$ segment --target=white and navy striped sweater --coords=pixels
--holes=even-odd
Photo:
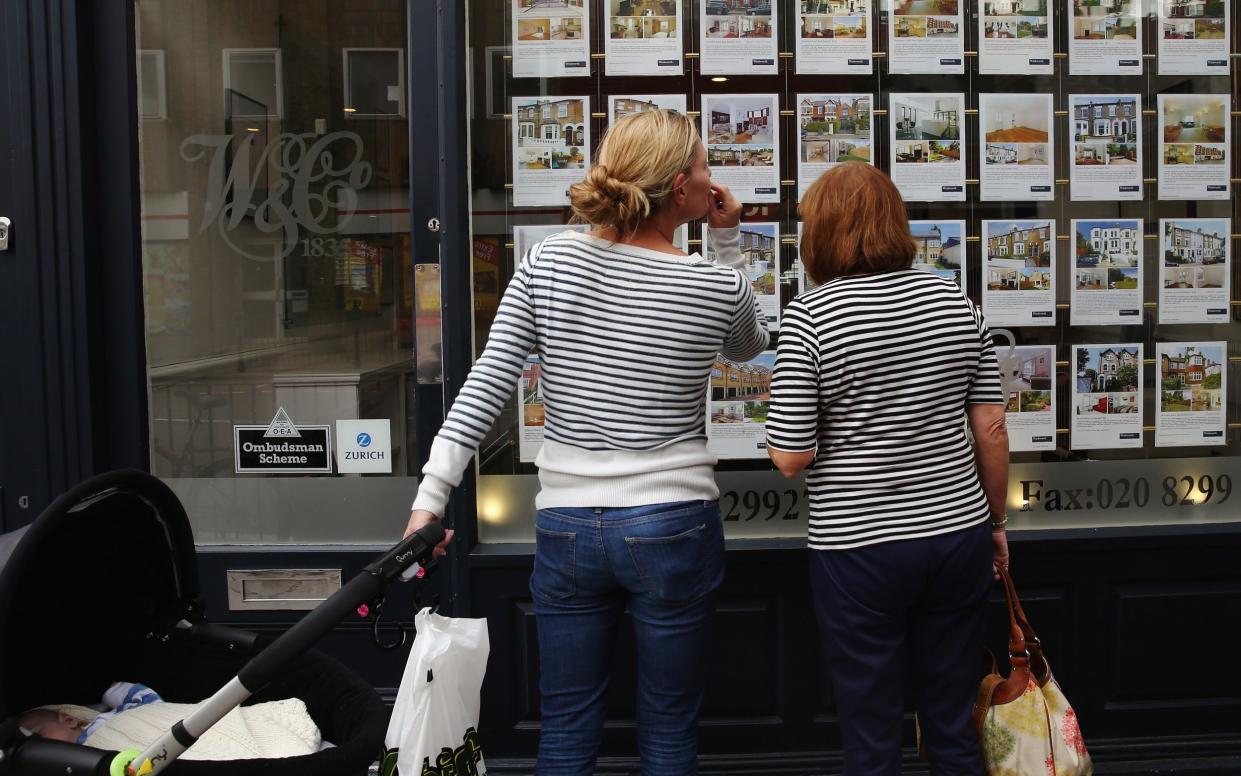
[[[736,228],[711,231],[721,263],[712,263],[697,254],[683,257],[615,243],[571,231],[552,236],[533,246],[520,262],[504,294],[486,344],[433,443],[413,507],[442,515],[450,488],[458,484],[479,443],[516,387],[527,355],[536,350],[541,362],[540,383],[544,398],[544,441],[537,459],[541,487],[536,507],[617,507],[719,497],[713,471],[716,458],[706,449],[705,399],[710,371],[719,352],[737,361],[749,360],[768,346],[766,320],[747,279],[736,269],[742,264]]]
[[[966,431],[966,404],[1005,402],[993,342],[980,313],[953,282],[919,270],[908,270],[838,278],[797,297],[783,312],[766,427],[768,447],[791,452],[817,451],[806,477],[809,502],[809,547],[822,550],[845,549],[888,541],[937,535],[987,521],[989,512]]]

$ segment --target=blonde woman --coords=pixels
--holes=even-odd
[[[738,232],[740,205],[725,187],[712,184],[703,144],[691,119],[662,109],[623,117],[604,135],[593,168],[569,192],[576,219],[594,226],[589,233],[566,232],[547,238],[522,257],[503,298],[488,342],[432,446],[407,532],[437,518],[484,434],[516,386],[526,355],[538,351],[545,408],[544,443],[539,455],[535,564],[530,584],[539,635],[543,726],[536,772],[539,776],[588,776],[593,772],[605,720],[604,698],[622,614],[629,609],[636,637],[638,670],[636,708],[642,773],[646,776],[687,776],[696,773],[697,723],[703,693],[708,624],[723,573],[724,545],[712,456],[704,435],[705,391],[717,354],[747,361],[768,346],[767,324],[741,267]],[[672,237],[681,224],[705,217],[720,258],[719,264],[675,248]]]

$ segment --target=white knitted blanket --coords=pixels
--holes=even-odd
[[[181,756],[187,760],[227,760],[288,757],[310,754],[320,750],[321,734],[302,701],[294,698],[247,706],[233,710],[208,731]],[[195,709],[195,705],[159,702],[133,708],[106,722],[86,740],[85,745],[110,750],[141,749],[153,743],[176,722],[182,720]]]

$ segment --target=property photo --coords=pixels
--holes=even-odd
[[[1196,19],[1194,25],[1194,37],[1198,40],[1223,40],[1226,36],[1225,20],[1222,18],[1211,18],[1209,19]]]
[[[1138,400],[1138,396],[1136,392],[1127,392],[1125,393],[1113,393],[1108,395],[1109,406],[1108,407],[1108,414],[1129,414],[1139,412]]]
[[[925,38],[927,34],[927,17],[919,16],[906,17],[898,16],[895,20],[893,26],[893,33],[895,38]]]
[[[1046,39],[1048,35],[1048,29],[1047,17],[1026,17],[1022,16],[992,17],[984,17],[983,30],[984,37],[988,39]]]
[[[648,14],[644,15],[639,14],[619,16],[613,16],[609,32],[610,39],[653,39],[675,37],[677,29],[677,19],[675,15],[675,4],[669,3],[672,15],[662,16]],[[647,5],[658,5],[655,3],[647,3]],[[623,3],[627,0],[619,0]]]
[[[870,14],[870,0],[800,0],[801,11],[803,16],[812,14],[834,16],[834,15],[849,16],[853,15],[864,16]]]
[[[801,17],[800,37],[804,39],[829,39],[834,38],[835,19],[831,16],[811,15]]]
[[[585,160],[584,149],[586,142],[586,120],[583,102],[580,98],[540,99],[532,97],[529,102],[518,102],[515,107],[516,117],[518,164],[521,169],[583,169]]]
[[[1046,291],[1051,289],[1051,275],[1050,270],[1033,267],[1024,267],[1020,269],[1019,290],[1028,291]]]
[[[1015,366],[1011,374],[1006,374],[1005,385],[1014,391],[1029,392],[1049,392],[1053,389],[1054,349],[1046,347],[1027,347],[1016,348],[1014,354]],[[1006,360],[1004,368],[1007,373],[1010,368]]]
[[[767,419],[769,402],[765,401],[739,401],[737,402],[726,402],[712,403],[711,412],[711,424],[760,423],[765,423]]]
[[[552,22],[550,18],[523,18],[518,18],[518,40],[525,41],[545,41],[550,40]]]
[[[1169,345],[1162,347],[1158,361],[1161,410],[1167,412],[1213,411],[1221,407],[1223,380],[1223,372],[1227,367],[1227,355],[1218,345]]]
[[[913,268],[951,273],[951,279],[959,281],[957,274],[962,269],[963,253],[962,225],[956,222],[910,221],[910,230],[916,246]]]
[[[771,38],[773,30],[769,15],[765,17],[753,16],[709,16],[703,19],[705,37],[712,39]]]
[[[1078,394],[1077,399],[1076,414],[1081,415],[1104,415],[1108,414],[1108,394],[1104,393],[1087,393],[1085,394]]]
[[[1143,234],[1141,222],[1130,220],[1125,221],[1109,220],[1080,220],[1076,222],[1075,241],[1075,265],[1079,268],[1137,268],[1143,247]]]
[[[871,109],[869,97],[840,97],[824,95],[802,99],[798,107],[802,162],[819,162],[870,161]]]
[[[867,37],[866,17],[855,16],[851,17],[834,17],[833,35],[835,39],[863,39]]]
[[[734,145],[707,145],[707,159],[709,166],[754,166],[769,167],[774,166],[774,150],[773,146],[749,145],[744,146]]]
[[[959,14],[959,0],[893,0],[894,12],[895,16],[928,16],[932,15],[955,16]]]
[[[1077,350],[1076,379],[1076,389],[1078,394],[1087,393],[1134,393],[1138,391],[1141,378],[1141,366],[1136,349],[1103,347],[1084,347]]]
[[[612,118],[613,122],[627,115],[662,109],[683,111],[683,105],[678,102],[667,100],[662,101],[657,94],[648,98],[638,97],[618,97],[614,99]]]
[[[676,17],[679,0],[609,0],[611,17]]]
[[[1019,404],[1018,411],[1023,413],[1038,412],[1050,412],[1052,407],[1052,395],[1050,390],[1039,390],[1037,391],[1021,391],[1019,394]]]
[[[894,122],[896,140],[958,140],[960,136],[960,121],[962,117],[962,101],[959,95],[931,95],[903,94],[898,97],[893,96],[889,119]]]
[[[985,140],[992,142],[1025,143],[1047,143],[1049,139],[1049,112],[1042,102],[1029,100],[1018,95],[987,95],[986,116],[979,117],[984,123]]]
[[[1206,280],[1202,273],[1203,267],[1218,268],[1222,277],[1228,254],[1229,232],[1226,221],[1213,219],[1197,221],[1168,220],[1164,222],[1161,247],[1163,255],[1164,275],[1164,288],[1201,288]]]
[[[926,17],[926,37],[931,38],[955,38],[959,36],[960,32],[960,25],[955,17],[935,17]]]
[[[771,381],[775,358],[775,353],[764,353],[749,362],[740,363],[721,356],[717,356],[710,379],[711,399],[714,409],[714,402],[763,403],[763,419],[765,420],[765,404],[770,400]]]
[[[707,144],[763,145],[772,143],[777,116],[774,112],[771,99],[762,97],[754,98],[741,95],[720,98],[707,95],[703,97],[703,115],[707,117]]]
[[[1119,15],[1077,17],[1073,19],[1073,34],[1075,40],[1084,41],[1094,40],[1103,41],[1107,40],[1128,41],[1136,40],[1139,30],[1138,20],[1136,14],[1128,13]],[[1129,2],[1120,5],[1130,6]]]
[[[582,17],[585,0],[514,0],[514,14],[520,19],[527,16]]]
[[[1050,222],[1042,219],[1032,221],[991,222],[984,230],[986,256],[990,264],[997,265],[1001,262],[1016,262],[1015,267],[1047,269],[1051,267],[1055,236]],[[1031,280],[1038,279],[1030,275]]]
[[[1162,99],[1162,122],[1164,143],[1225,143],[1225,122],[1228,118],[1228,98],[1214,95],[1168,95]]]

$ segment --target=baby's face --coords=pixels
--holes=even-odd
[[[83,726],[81,722],[66,714],[47,711],[44,713],[36,714],[23,721],[22,725],[34,735],[44,738],[68,742],[76,742]]]

